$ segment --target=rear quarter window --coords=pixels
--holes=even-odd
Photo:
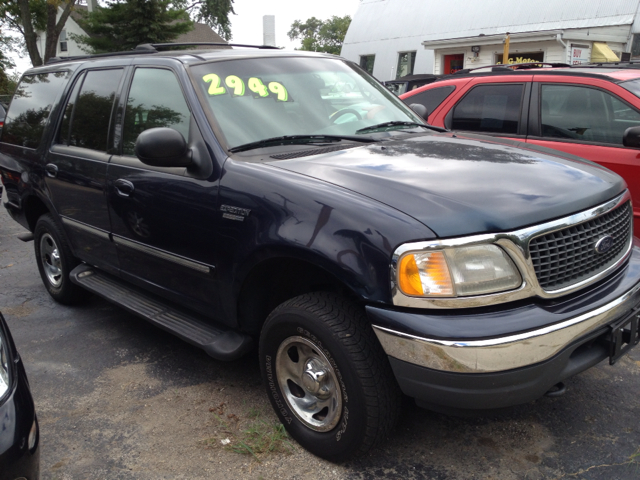
[[[404,98],[404,102],[410,105],[417,103],[426,107],[429,114],[433,113],[444,100],[455,90],[455,86],[444,86],[442,87],[432,88],[408,97]]]
[[[45,126],[55,102],[68,79],[68,72],[52,72],[48,73],[24,76],[17,88],[6,116],[1,141],[7,143],[29,148],[37,148],[40,143]]]

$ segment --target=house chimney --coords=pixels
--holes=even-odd
[[[269,46],[276,46],[275,35],[275,15],[264,15],[263,18],[263,44]]]
[[[97,9],[98,5],[97,0],[86,0],[88,13],[89,12],[92,12]]]

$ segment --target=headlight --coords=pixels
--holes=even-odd
[[[402,256],[398,263],[398,286],[405,295],[427,297],[447,297],[480,295],[505,291],[515,289],[521,285],[522,279],[512,260],[502,249],[495,245],[478,245],[474,246],[461,247],[425,252],[409,252]]]
[[[0,397],[1,399],[10,388],[10,364],[8,352],[8,346],[5,339],[4,339],[1,326],[0,327]]]

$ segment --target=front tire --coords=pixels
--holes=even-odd
[[[306,449],[318,456],[333,461],[339,461],[364,454],[386,437],[395,424],[398,415],[401,395],[392,373],[388,360],[361,308],[341,297],[328,293],[313,293],[299,296],[284,303],[275,309],[265,322],[260,339],[260,360],[263,378],[273,407],[289,434]]]
[[[74,304],[80,302],[88,295],[87,291],[72,283],[69,277],[70,272],[81,262],[73,254],[63,233],[50,214],[45,214],[38,219],[34,232],[34,244],[36,260],[41,277],[45,287],[53,299],[62,304]]]

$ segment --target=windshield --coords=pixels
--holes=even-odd
[[[640,78],[620,83],[618,84],[638,97],[640,97]]]
[[[199,65],[193,68],[194,78],[207,101],[207,105],[227,143],[227,149],[274,137],[296,135],[334,135],[339,136],[354,135],[363,128],[387,122],[424,122],[381,84],[371,77],[341,60],[320,58],[268,58],[221,61]]]

